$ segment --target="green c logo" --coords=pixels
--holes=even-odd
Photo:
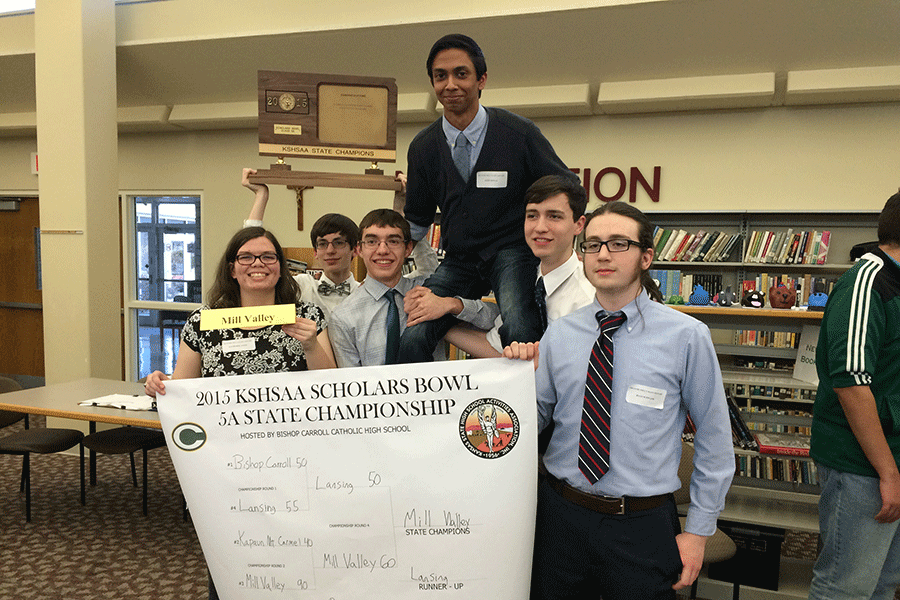
[[[172,433],[172,438],[175,445],[179,448],[186,451],[193,451],[198,449],[203,446],[207,438],[205,430],[200,426],[194,423],[184,423],[177,426]]]

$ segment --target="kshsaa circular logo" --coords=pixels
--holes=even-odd
[[[495,398],[482,398],[471,403],[463,411],[460,419],[459,428],[460,437],[465,447],[475,455],[482,458],[491,459],[502,457],[512,449],[518,440],[520,427],[518,417],[508,405]]]
[[[178,448],[187,451],[191,451],[196,450],[203,446],[207,439],[207,435],[204,429],[200,426],[194,423],[182,423],[174,429],[172,435],[173,441]]]

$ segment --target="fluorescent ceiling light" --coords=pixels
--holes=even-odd
[[[0,0],[0,15],[12,13],[25,12],[33,12],[35,9],[35,0]]]
[[[731,109],[771,106],[775,92],[775,73],[758,73],[751,74],[712,76],[621,82],[604,82],[599,85],[598,104],[601,111],[608,114],[693,110]]]

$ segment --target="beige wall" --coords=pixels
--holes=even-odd
[[[708,113],[678,113],[621,117],[605,116],[538,121],[541,128],[570,167],[590,168],[593,174],[610,165],[626,171],[634,165],[649,177],[655,165],[663,168],[659,204],[639,193],[636,206],[646,211],[761,210],[788,211],[843,210],[878,210],[899,185],[900,147],[890,132],[900,130],[900,103],[803,108],[779,108]],[[203,273],[210,275],[227,240],[246,216],[253,196],[239,184],[241,166],[265,168],[273,161],[256,153],[256,130],[224,131],[121,135],[119,143],[119,188],[128,192],[202,192]],[[273,188],[266,223],[286,246],[309,246],[308,229],[323,212],[342,212],[357,221],[372,208],[391,205],[391,192],[317,188],[304,193],[305,231],[297,231],[294,195],[284,187]],[[0,138],[0,194],[37,190],[36,177],[30,174],[28,157],[37,148],[33,139]],[[368,164],[331,161],[289,160],[295,170],[361,172]],[[401,125],[398,134],[398,164],[382,163],[387,174],[405,167],[406,146],[423,124]],[[118,254],[109,253],[111,263]]]
[[[787,211],[848,210],[879,210],[900,185],[896,167],[900,162],[900,148],[888,132],[900,129],[900,103],[835,107],[789,108],[697,114],[676,114],[547,120],[538,123],[569,167],[590,168],[594,177],[603,167],[614,166],[626,172],[635,165],[649,178],[655,165],[662,168],[659,204],[639,193],[636,206],[647,211],[762,210]],[[204,193],[203,212],[204,273],[210,273],[227,239],[248,213],[253,195],[239,185],[241,166],[267,168],[272,159],[256,155],[256,131],[240,131],[124,136],[120,139],[120,187],[124,190],[198,190]],[[294,192],[274,187],[265,222],[286,246],[309,246],[308,231],[315,219],[325,212],[342,212],[357,221],[370,209],[391,204],[390,192],[318,188],[304,192],[304,232],[297,231]],[[368,163],[289,160],[295,170],[361,172]],[[405,168],[405,149],[422,124],[402,125],[398,133],[398,164],[382,163],[386,173]],[[612,194],[612,179],[604,179],[603,193]]]

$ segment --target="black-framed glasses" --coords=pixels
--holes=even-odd
[[[583,241],[580,245],[581,253],[589,254],[598,253],[605,244],[609,252],[614,253],[628,251],[632,245],[641,248],[641,243],[629,239],[621,238],[617,238],[604,241],[594,240]]]
[[[364,247],[371,249],[377,249],[382,243],[386,244],[389,249],[395,250],[401,248],[406,244],[406,240],[400,237],[393,237],[385,239],[369,238],[364,239],[359,243]]]
[[[260,255],[248,254],[238,254],[235,260],[238,264],[246,266],[252,265],[258,259],[265,265],[271,265],[279,262],[278,254],[272,253],[265,253]]]
[[[316,241],[316,248],[321,251],[326,251],[329,245],[333,246],[335,250],[342,250],[347,248],[349,244],[346,240],[342,239],[335,239],[330,241],[322,239]]]

